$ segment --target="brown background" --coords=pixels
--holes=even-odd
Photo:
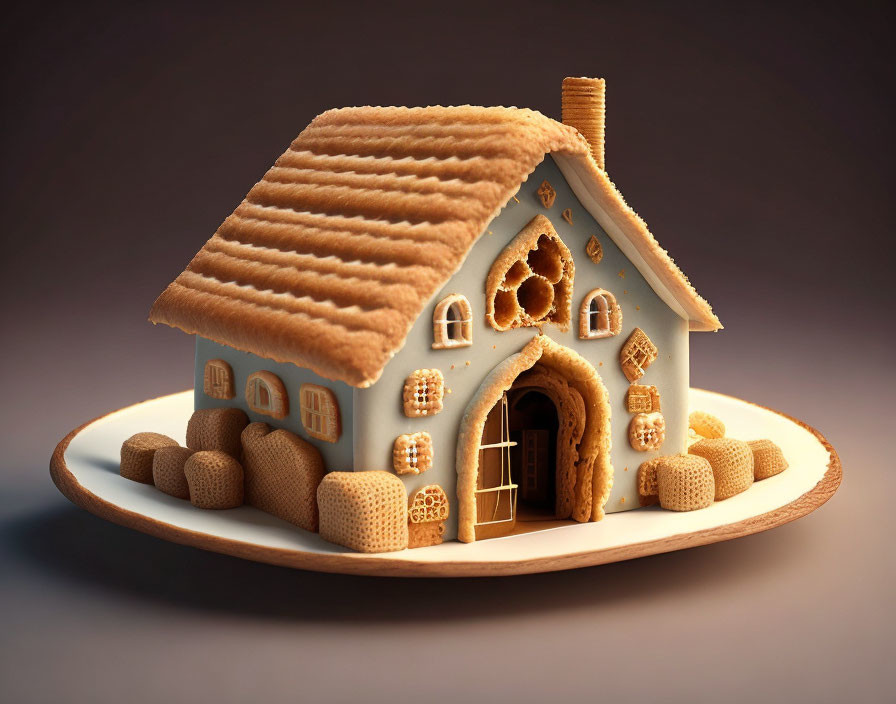
[[[893,11],[890,3],[597,4],[516,1],[512,3],[455,4],[218,3],[186,6],[25,3],[6,14],[2,40],[4,59],[2,322],[4,388],[0,561],[0,696],[7,701],[267,701],[279,695],[306,701],[813,701],[893,701],[893,589],[893,343]],[[575,572],[491,580],[425,581],[352,578],[274,568],[169,544],[100,521],[68,504],[50,485],[46,465],[54,443],[72,427],[108,410],[190,386],[192,342],[186,335],[145,323],[150,304],[300,129],[326,107],[356,104],[516,104],[559,117],[559,86],[563,75],[601,75],[608,79],[608,171],[715,308],[727,330],[692,336],[692,383],[781,409],[821,429],[842,454],[845,479],[840,492],[822,510],[786,527],[734,542]]]

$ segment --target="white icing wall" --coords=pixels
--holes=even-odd
[[[565,333],[550,325],[544,327],[545,334],[582,355],[594,365],[608,390],[610,399],[614,486],[605,511],[614,512],[638,507],[636,476],[639,464],[652,456],[685,452],[687,425],[688,353],[688,323],[666,305],[577,200],[551,157],[546,158],[518,191],[519,204],[512,199],[487,228],[487,232],[477,241],[462,267],[426,307],[400,349],[374,386],[354,392],[354,468],[358,470],[391,469],[392,444],[399,434],[426,430],[433,437],[434,461],[432,469],[419,476],[402,477],[409,492],[427,484],[440,484],[449,496],[452,514],[446,526],[446,538],[455,538],[457,517],[455,450],[462,413],[487,373],[505,358],[521,350],[538,331],[533,327],[498,333],[486,323],[484,286],[488,272],[498,254],[536,214],[546,215],[573,255],[576,269],[572,302],[572,325]],[[657,385],[667,426],[666,441],[659,452],[637,452],[631,448],[626,437],[631,416],[625,409],[625,394],[629,385],[618,363],[620,349],[635,326],[644,330],[659,349],[659,356],[638,383]],[[432,350],[432,313],[437,302],[450,293],[464,294],[473,308],[473,346],[450,350]],[[583,340],[578,339],[578,310],[584,296],[595,287],[612,291],[623,311],[622,334],[605,339]],[[443,372],[448,390],[441,413],[423,418],[408,418],[403,414],[401,396],[406,375],[419,368],[438,368]],[[552,209],[545,210],[534,192],[546,178],[558,193]],[[585,253],[585,246],[591,235],[597,235],[605,254],[600,264],[593,264]],[[573,225],[568,224],[560,215],[565,208],[573,209]]]
[[[285,428],[313,444],[320,450],[328,471],[352,469],[353,388],[342,382],[336,382],[323,378],[311,371],[288,363],[279,363],[217,343],[201,337],[197,337],[195,365],[194,408],[199,409],[222,407],[239,407],[249,415],[251,421],[263,421],[276,428]],[[337,443],[329,443],[310,438],[301,424],[300,413],[299,388],[304,383],[313,383],[327,387],[334,392],[340,407],[342,433]],[[278,376],[285,385],[290,404],[289,414],[285,419],[279,420],[251,411],[245,399],[245,385],[249,374],[262,370],[270,371]],[[234,375],[235,398],[227,400],[213,399],[203,393],[204,365],[209,359],[223,359],[231,365]]]

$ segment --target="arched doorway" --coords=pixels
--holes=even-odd
[[[539,334],[519,353],[502,362],[488,375],[466,409],[459,436],[457,458],[458,482],[458,538],[464,542],[514,533],[519,521],[571,519],[577,521],[599,520],[613,480],[609,455],[609,409],[606,390],[593,366],[575,352]]]

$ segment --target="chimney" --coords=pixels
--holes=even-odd
[[[605,108],[605,79],[566,77],[562,83],[562,123],[578,130],[590,144],[592,155],[600,168],[604,170]]]

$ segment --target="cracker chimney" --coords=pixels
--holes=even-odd
[[[586,139],[590,145],[593,157],[601,169],[605,168],[604,146],[605,134],[605,79],[578,77],[565,77],[562,83],[562,122],[578,130]]]

